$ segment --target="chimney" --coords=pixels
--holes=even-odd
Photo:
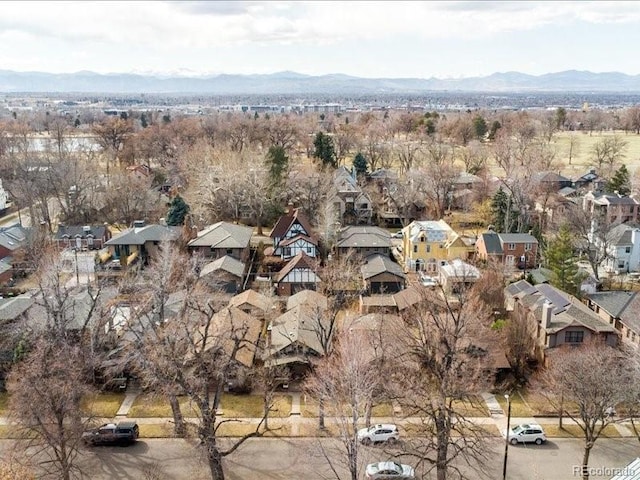
[[[91,231],[91,226],[86,225],[82,227],[83,232],[86,234],[86,233],[90,233]]]
[[[550,327],[553,310],[553,305],[546,299],[542,307],[542,315],[541,324],[542,328],[547,329]]]
[[[136,228],[143,228],[145,225],[145,221],[143,220],[135,220],[133,223],[133,227]]]

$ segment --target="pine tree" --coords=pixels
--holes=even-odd
[[[322,132],[318,132],[315,138],[314,143],[315,150],[313,156],[321,160],[324,167],[325,166],[330,166],[337,169],[337,158],[332,138]]]
[[[353,160],[353,167],[358,177],[362,175],[366,175],[368,171],[368,163],[366,159],[362,153],[358,152],[355,156]]]
[[[547,266],[552,272],[551,284],[566,292],[573,294],[577,294],[579,280],[578,275],[579,271],[574,253],[574,242],[572,233],[567,225],[563,225],[556,237],[548,242],[548,246],[546,252],[546,260]]]
[[[617,191],[621,195],[625,196],[631,194],[630,180],[630,176],[627,167],[623,164],[614,174],[607,184],[607,190],[612,193]]]
[[[288,168],[289,159],[284,148],[280,146],[271,146],[268,151],[265,160],[266,164],[269,169],[270,187],[272,190],[280,186],[283,180],[283,177]]]
[[[167,226],[178,226],[183,224],[186,216],[189,211],[190,207],[189,206],[180,195],[176,195],[171,201],[167,215],[166,222]]]
[[[518,212],[513,209],[509,195],[500,187],[492,199],[491,203],[492,223],[496,231],[504,233],[512,233],[517,224],[518,216]]]

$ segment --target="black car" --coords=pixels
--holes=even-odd
[[[136,422],[125,421],[117,424],[111,423],[102,425],[98,428],[88,431],[83,434],[83,440],[86,445],[96,446],[99,445],[127,445],[135,442],[139,435],[139,428]]]

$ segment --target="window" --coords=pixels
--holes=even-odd
[[[631,247],[626,247],[625,249],[625,253],[631,253]]]
[[[444,247],[444,244],[440,244],[439,247],[441,249],[445,248]]]
[[[291,255],[291,248],[289,247],[284,247],[283,250],[283,255],[287,256]]]
[[[515,243],[509,243],[508,246],[508,250],[515,250]]]
[[[226,251],[226,255],[231,255],[233,254],[233,250],[231,249],[227,249]]]
[[[308,254],[311,254],[312,252],[312,247],[307,247],[306,249]]]
[[[420,242],[424,243],[425,241],[425,237],[423,236],[421,237],[420,238]]]
[[[417,253],[418,251],[418,246],[416,245],[414,245],[413,250],[414,253]]]
[[[532,244],[530,243],[526,243],[525,246],[525,251],[530,251],[532,248]]]
[[[565,343],[582,343],[584,339],[584,332],[582,331],[568,331],[566,332],[565,333]]]
[[[430,245],[427,245],[426,248],[426,252],[429,253],[430,253]]]

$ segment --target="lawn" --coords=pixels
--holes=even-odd
[[[240,395],[224,394],[221,401],[220,410],[225,418],[262,418],[263,408],[262,397],[257,395]],[[171,407],[164,397],[141,395],[135,401],[128,416],[134,418],[146,418],[155,417],[168,418],[172,417]],[[291,409],[291,396],[277,395],[274,407],[269,417],[284,417],[289,416]],[[180,397],[179,401],[182,413],[186,418],[198,416],[198,408],[186,397]]]
[[[582,430],[578,425],[572,424],[564,424],[562,429],[560,429],[557,423],[555,424],[546,424],[542,425],[545,433],[548,438],[584,438],[584,434]],[[620,434],[614,425],[607,425],[601,434],[601,438],[621,438]]]
[[[301,407],[301,416],[309,418],[317,418],[319,415],[319,409],[317,401],[302,395],[300,409]],[[394,407],[389,403],[382,403],[373,406],[371,416],[374,417],[394,417]],[[333,410],[328,403],[325,407],[325,414],[331,416]],[[362,412],[360,417],[364,418],[364,412]]]
[[[6,415],[6,410],[7,412],[8,406],[9,396],[7,392],[0,392],[0,415]]]
[[[510,397],[511,407],[511,417],[518,417],[551,416],[556,416],[559,412],[541,394],[533,392],[521,391],[517,391],[512,393]],[[494,395],[506,414],[507,412],[507,401],[502,393]],[[568,403],[564,408],[569,408],[572,406]]]
[[[83,411],[90,416],[110,418],[115,417],[126,395],[118,393],[103,393],[99,394],[93,395],[83,400],[82,405]]]

